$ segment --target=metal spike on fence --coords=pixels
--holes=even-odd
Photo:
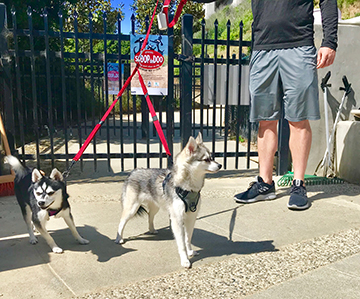
[[[27,15],[30,17],[32,14],[32,10],[31,6],[28,6],[27,11]]]

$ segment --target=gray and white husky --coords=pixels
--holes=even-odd
[[[76,240],[81,244],[88,244],[89,241],[81,237],[76,229],[70,209],[68,199],[69,195],[67,194],[62,174],[55,168],[52,171],[50,177],[45,176],[43,172],[35,168],[32,171],[29,167],[24,167],[16,157],[7,155],[6,159],[11,166],[15,173],[14,187],[17,200],[20,206],[24,220],[27,226],[31,244],[35,244],[38,242],[37,238],[34,234],[33,227],[33,223],[37,230],[44,238],[54,253],[62,253],[63,251],[55,242],[44,226],[51,216],[57,217],[62,217],[65,221]]]
[[[150,233],[156,234],[153,220],[160,207],[165,208],[168,212],[170,217],[172,230],[176,241],[182,266],[186,268],[191,268],[191,263],[188,259],[197,254],[191,247],[191,241],[195,223],[199,209],[200,201],[200,192],[203,186],[206,173],[214,173],[221,169],[221,165],[213,160],[210,152],[203,143],[202,136],[200,132],[196,139],[190,137],[185,147],[175,158],[174,164],[172,169],[134,169],[124,183],[123,191],[121,200],[122,208],[121,217],[117,235],[115,242],[119,244],[124,243],[123,234],[124,228],[127,222],[136,214],[140,214],[145,211],[147,212]]]

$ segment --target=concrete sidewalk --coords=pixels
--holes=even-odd
[[[119,219],[120,206],[119,201],[124,176],[108,176],[96,175],[73,178],[68,184],[72,212],[80,234],[90,241],[90,245],[77,245],[62,219],[50,219],[47,227],[57,243],[65,252],[59,255],[52,253],[42,237],[35,247],[29,244],[25,226],[15,197],[0,197],[0,298],[166,298],[360,298],[360,187],[352,184],[308,186],[308,195],[312,202],[311,208],[305,211],[297,212],[288,210],[286,205],[289,198],[287,188],[278,188],[276,200],[246,205],[238,205],[233,200],[233,195],[246,189],[254,177],[256,171],[222,171],[215,177],[209,177],[202,192],[202,203],[192,242],[199,255],[192,259],[193,268],[189,270],[182,269],[166,212],[161,210],[155,218],[155,224],[160,233],[155,236],[147,235],[147,218],[134,218],[125,229],[126,243],[121,246],[114,243]]]

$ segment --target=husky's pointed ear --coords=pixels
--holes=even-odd
[[[190,155],[195,151],[197,147],[197,143],[195,139],[191,136],[190,137],[187,144],[186,143],[185,149],[187,154]]]
[[[32,174],[32,182],[35,183],[39,181],[40,181],[43,176],[38,169],[34,168],[36,169],[33,169]]]
[[[54,168],[51,173],[50,178],[58,181],[63,181],[63,176],[61,172],[55,168]]]
[[[202,135],[201,132],[199,132],[197,137],[196,140],[197,144],[199,144],[199,145],[203,143]]]

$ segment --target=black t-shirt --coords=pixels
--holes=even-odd
[[[252,10],[254,19],[253,23],[254,41],[254,50],[268,50],[289,48],[303,46],[314,45],[313,12],[313,0],[252,0]],[[323,32],[323,40],[321,45],[336,50],[337,46],[337,27],[338,21],[337,4],[337,0],[320,0],[320,7],[322,15]]]

